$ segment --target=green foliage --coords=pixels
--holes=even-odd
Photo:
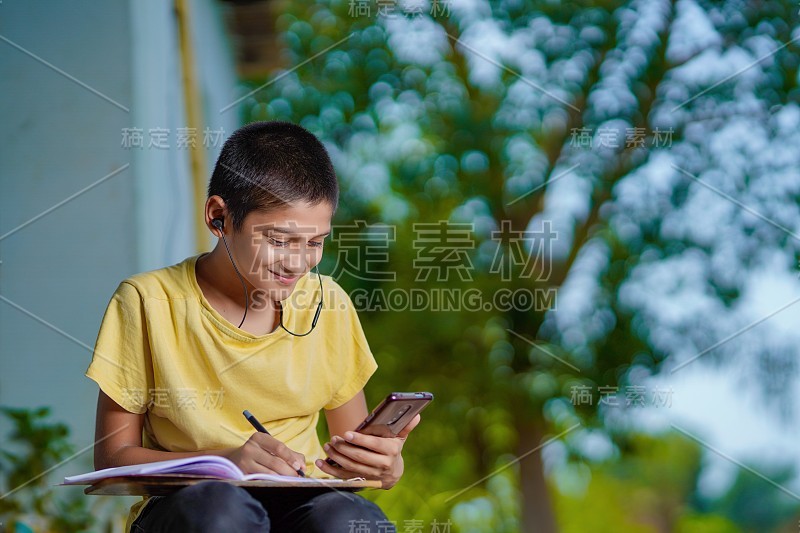
[[[303,125],[329,144],[343,186],[334,237],[342,226],[358,227],[359,241],[327,245],[320,270],[334,276],[349,292],[367,295],[366,303],[353,298],[380,368],[365,392],[372,407],[390,390],[431,390],[437,398],[405,445],[406,475],[392,491],[375,496],[393,519],[452,517],[463,530],[517,531],[521,506],[532,505],[547,495],[526,490],[520,481],[542,473],[531,465],[542,460],[536,452],[498,477],[492,473],[575,423],[609,433],[624,457],[638,453],[639,440],[609,431],[605,414],[598,406],[598,388],[625,385],[660,369],[670,350],[652,343],[651,324],[621,299],[621,288],[641,263],[680,254],[698,243],[667,239],[656,214],[628,220],[626,236],[610,220],[617,206],[619,182],[643,169],[654,153],[673,151],[653,148],[652,130],[677,123],[673,143],[687,143],[683,153],[705,153],[684,136],[683,122],[659,123],[675,94],[688,96],[700,90],[682,79],[667,52],[676,6],[657,2],[473,2],[471,14],[426,19],[421,26],[442,39],[402,45],[404,28],[392,30],[389,22],[349,14],[353,2],[276,1],[276,26],[284,46],[285,70],[270,80],[249,80],[255,93],[242,106],[242,120],[288,120]],[[566,332],[555,327],[551,307],[500,309],[497,305],[458,311],[386,308],[385,291],[434,295],[444,289],[477,292],[486,302],[504,290],[562,290],[584,255],[599,251],[605,257],[585,287],[593,293],[590,313]],[[491,235],[505,221],[512,232],[524,231],[530,221],[545,214],[546,198],[561,169],[580,164],[585,208],[568,228],[567,249],[551,261],[552,271],[542,276],[522,276],[522,265],[510,263],[506,276],[499,276],[492,259],[515,253],[510,244]],[[638,486],[636,504],[647,510],[657,501],[671,512],[669,522],[677,525],[698,469],[699,453],[670,455],[683,445],[672,441],[647,448],[661,459],[632,459],[605,473],[610,490]],[[446,280],[419,277],[415,224],[443,222],[474,224],[462,260],[471,266],[469,280],[449,271]],[[526,27],[543,29],[518,51],[541,67],[523,81],[520,72],[531,65],[510,54],[471,50],[458,41],[476,19],[492,20],[503,34]],[[648,135],[647,147],[623,146],[618,150],[583,150],[572,143],[574,129],[596,129],[609,123],[641,129]],[[767,20],[766,11],[786,14],[786,2],[736,18],[739,7],[729,1],[715,14],[725,41],[744,40]],[[372,230],[391,227],[386,260],[373,261],[371,275],[341,267],[369,256]],[[686,114],[698,109],[710,139],[715,127],[704,107],[731,99],[731,85],[724,84],[688,105]],[[502,63],[493,82],[475,80],[473,64],[483,54]],[[658,201],[675,210],[687,201],[690,179]],[[592,389],[594,402],[578,405],[569,400],[572,386],[580,384]],[[777,16],[770,22],[781,42],[789,41],[789,27]],[[587,502],[558,507],[559,519],[581,513]],[[631,525],[630,510],[617,510],[617,531]],[[719,523],[699,518],[681,527],[714,527]],[[640,474],[664,490],[655,493],[640,484]],[[414,60],[415,53],[435,50],[436,60]],[[717,294],[726,303],[738,293],[730,286]],[[784,102],[794,87],[768,94]],[[664,21],[633,31],[636,21]],[[597,524],[583,523],[585,531],[597,531]],[[390,283],[379,278],[385,273],[393,273]],[[486,479],[462,494],[460,489]],[[697,335],[708,346],[706,331]]]
[[[796,531],[799,506],[796,500],[768,482],[744,469],[740,469],[733,484],[720,496],[711,498],[700,493],[698,481],[702,466],[702,447],[676,431],[657,435],[629,434],[620,439],[621,456],[599,463],[570,463],[555,478],[583,479],[585,485],[577,490],[555,490],[557,512],[563,533],[590,531],[599,533],[620,531],[648,533],[667,531],[678,533],[727,533]],[[785,484],[793,478],[793,470],[760,465],[754,468],[779,484]]]
[[[47,423],[43,420],[49,416],[50,408],[42,407],[34,410],[18,409],[2,407],[0,412],[10,419],[14,425],[14,429],[9,437],[12,442],[24,443],[28,448],[28,454],[17,455],[5,450],[1,451],[3,461],[0,468],[5,473],[9,486],[19,486],[38,476],[50,466],[61,460],[74,451],[67,440],[69,429],[64,423]]]
[[[4,445],[0,454],[0,522],[8,533],[33,531],[42,532],[76,532],[109,530],[111,524],[102,524],[98,519],[98,510],[103,504],[104,498],[97,498],[90,507],[89,498],[79,489],[52,486],[54,480],[46,474],[62,462],[72,457],[75,451],[68,439],[70,431],[64,423],[49,421],[50,407],[41,407],[33,410],[5,407],[0,407],[0,412],[13,424],[8,441],[11,445]]]
[[[796,498],[781,489],[788,486],[795,477],[794,467],[788,466],[755,465],[755,470],[779,486],[776,486],[747,470],[740,469],[730,489],[718,498],[699,498],[698,507],[726,518],[740,527],[742,531],[753,532],[777,532],[789,530],[797,530],[798,518],[800,514],[800,504]]]
[[[733,522],[723,516],[710,514],[694,514],[688,513],[681,517],[676,525],[675,533],[740,533],[742,530],[737,527]]]
[[[694,443],[670,435],[659,438],[642,435],[628,435],[628,445],[620,458],[596,465],[584,465],[584,474],[589,480],[584,493],[560,495],[556,505],[560,508],[558,514],[565,532],[591,531],[608,532],[620,530],[645,533],[670,530],[674,516],[691,496],[693,488],[693,479],[699,467],[699,451]]]

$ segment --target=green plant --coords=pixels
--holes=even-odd
[[[64,423],[48,421],[50,410],[47,406],[33,409],[0,407],[0,413],[11,421],[12,428],[6,444],[0,452],[0,523],[6,528],[1,530],[9,533],[29,531],[67,531],[71,532],[97,530],[96,516],[84,495],[73,491],[62,491],[52,486],[47,474],[54,467],[74,454],[74,448],[68,439],[70,430]]]

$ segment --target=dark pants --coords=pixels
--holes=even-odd
[[[180,531],[189,533],[200,532],[281,532],[392,533],[397,529],[376,504],[353,492],[331,490],[323,492],[295,490],[284,495],[275,490],[261,493],[250,493],[243,488],[224,482],[210,480],[191,485],[167,496],[153,496],[131,527],[131,533],[147,532],[152,533]]]

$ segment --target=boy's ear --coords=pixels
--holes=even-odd
[[[205,206],[205,215],[211,218],[210,225],[215,228],[221,231],[224,227],[224,219],[226,215],[226,205],[224,199],[217,195],[207,198]]]

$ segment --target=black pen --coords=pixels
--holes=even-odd
[[[246,418],[257,431],[270,435],[270,433],[263,426],[248,410],[244,410],[243,413]],[[301,469],[297,469],[296,472],[301,477],[305,477],[304,473]]]

